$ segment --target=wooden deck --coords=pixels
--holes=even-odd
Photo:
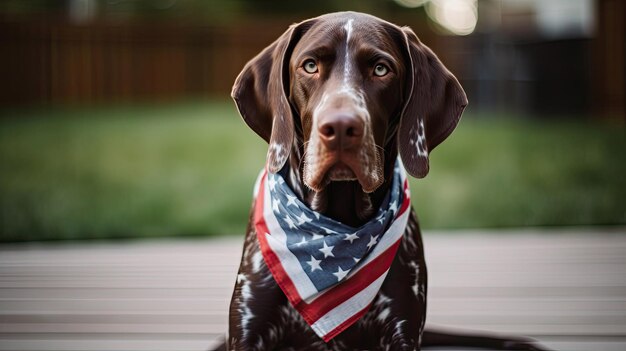
[[[240,254],[242,237],[205,240],[170,240],[100,243],[56,244],[21,244],[0,246],[0,350],[20,351],[31,350],[208,350],[226,330],[228,304]],[[501,232],[470,231],[426,233],[425,240],[430,279],[428,321],[432,325],[477,329],[531,335],[557,350],[624,351],[626,346],[626,227],[609,230],[564,230],[545,232],[533,230]]]

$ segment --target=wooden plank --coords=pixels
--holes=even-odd
[[[16,244],[0,246],[0,350],[207,350],[226,330],[228,306],[241,253],[242,237],[213,240],[163,240],[126,243]],[[535,230],[510,231],[500,236],[497,232],[469,231],[427,234],[425,238],[429,275],[429,324],[535,336],[556,350],[626,350],[626,236],[621,228],[604,232],[593,229],[546,233]]]

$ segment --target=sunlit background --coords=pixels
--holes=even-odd
[[[348,10],[368,12],[398,24],[410,26],[460,80],[471,102],[456,132],[432,154],[430,175],[425,179],[412,182],[414,202],[424,228],[431,229],[555,226],[613,226],[626,224],[625,92],[625,2],[617,0],[329,0],[307,2],[284,0],[264,1],[248,0],[7,0],[0,2],[0,240],[7,241],[172,236],[242,235],[246,224],[254,178],[263,164],[266,145],[244,126],[227,94],[243,64],[282,33],[289,24],[326,12]]]

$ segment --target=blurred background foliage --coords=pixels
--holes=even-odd
[[[413,200],[424,228],[459,228],[626,224],[626,151],[624,105],[624,2],[616,0],[383,0],[298,2],[283,0],[266,1],[134,0],[6,0],[0,3],[0,76],[4,77],[0,89],[0,241],[5,241],[243,234],[251,200],[252,184],[265,159],[266,144],[243,124],[228,96],[234,78],[246,61],[281,34],[290,23],[326,12],[342,10],[364,11],[403,25],[410,25],[463,83],[471,104],[454,134],[431,154],[431,173],[423,180],[412,180]]]

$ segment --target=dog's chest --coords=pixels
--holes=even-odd
[[[421,245],[417,224],[412,216],[406,229],[402,243],[381,289],[365,315],[354,324],[328,343],[323,342],[312,330],[302,317],[290,304],[274,280],[261,255],[254,231],[249,231],[246,241],[240,274],[242,280],[239,286],[244,293],[238,301],[237,310],[241,311],[241,317],[248,330],[249,336],[266,345],[276,345],[278,350],[385,350],[391,345],[418,345],[425,318],[426,278]]]

